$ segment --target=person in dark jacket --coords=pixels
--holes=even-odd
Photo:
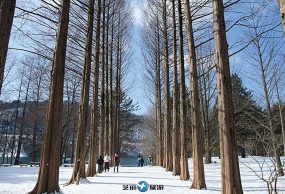
[[[139,168],[141,165],[141,158],[140,156],[137,160],[137,164]]]
[[[98,172],[101,173],[102,173],[103,169],[103,163],[104,161],[101,155],[97,160],[98,168]]]
[[[118,154],[115,154],[114,159],[114,173],[116,168],[117,168],[117,173],[118,171],[120,162],[120,158],[119,158]]]
[[[144,165],[144,160],[142,156],[141,158],[141,161],[140,162],[142,168]]]

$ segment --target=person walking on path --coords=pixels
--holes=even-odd
[[[111,159],[109,155],[108,156],[107,152],[104,158],[105,171],[105,173],[107,169],[109,173],[109,171],[110,163]]]
[[[151,166],[152,166],[152,160],[153,160],[151,156],[149,156],[148,159],[148,165]]]
[[[98,172],[101,173],[102,173],[103,169],[103,163],[104,161],[102,156],[100,154],[100,156],[97,160],[98,168]]]
[[[114,165],[115,163],[114,168],[114,173],[116,168],[117,168],[117,173],[118,171],[120,162],[120,158],[119,158],[118,154],[115,154],[114,159]]]
[[[137,160],[137,164],[139,168],[141,165],[141,158],[140,156]]]
[[[142,168],[144,164],[144,160],[142,156],[141,158],[141,161],[140,162]]]

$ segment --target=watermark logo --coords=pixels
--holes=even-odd
[[[138,190],[141,192],[146,192],[148,190],[149,186],[147,182],[145,181],[140,181],[137,185]]]
[[[145,181],[141,181],[136,185],[123,185],[123,190],[139,190],[141,192],[145,192],[149,190],[163,190],[164,188],[164,186],[162,185],[157,185],[149,184]]]

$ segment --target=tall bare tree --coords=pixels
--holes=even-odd
[[[172,124],[173,128],[172,135],[172,142],[173,162],[173,173],[172,173],[174,176],[179,175],[181,170],[180,167],[180,162],[179,141],[179,121],[178,106],[179,108],[178,95],[179,91],[178,90],[178,81],[177,64],[178,66],[177,59],[177,38],[176,12],[176,8],[175,1],[172,1],[172,5],[173,13],[172,18],[173,16],[173,120]]]
[[[161,7],[157,1],[147,1],[148,5],[143,9],[144,13],[144,18],[146,22],[145,28],[142,29],[143,43],[144,44],[143,51],[143,55],[147,65],[143,66],[146,72],[146,83],[149,87],[147,88],[154,88],[151,90],[146,90],[146,93],[150,91],[150,95],[149,99],[153,105],[155,110],[155,115],[156,141],[156,159],[155,164],[158,166],[163,166],[163,158],[164,153],[163,144],[163,135],[162,102],[163,74],[162,69],[163,57],[162,48],[163,40],[162,42],[161,23],[161,19],[162,15],[160,13]],[[154,97],[155,100],[151,101],[152,97]]]
[[[184,7],[186,23],[187,30],[186,34],[187,34],[188,49],[189,57],[188,56],[189,62],[190,86],[190,98],[191,118],[192,138],[193,160],[193,170],[194,174],[193,181],[191,188],[197,189],[201,189],[206,188],[204,169],[203,159],[202,142],[202,131],[200,111],[200,104],[198,84],[197,62],[196,59],[196,52],[194,40],[194,33],[192,23],[192,17],[190,11],[190,5],[189,0],[184,0]]]
[[[88,19],[87,26],[87,32],[85,50],[85,55],[84,66],[82,74],[82,83],[80,99],[78,124],[76,149],[75,152],[75,163],[70,183],[76,182],[78,185],[81,178],[86,178],[85,170],[86,150],[86,132],[88,125],[89,99],[90,81],[91,69],[92,47],[93,30],[94,12],[94,0],[90,0],[89,3]],[[95,162],[90,156],[91,163],[87,166],[96,165],[96,155],[95,156]],[[90,150],[90,155],[95,152],[96,153],[96,146],[95,149]],[[96,172],[96,166],[95,167],[94,175]]]
[[[215,76],[215,72],[213,71],[214,63],[214,55],[212,55],[213,51],[211,43],[204,47],[202,47],[197,51],[198,55],[197,59],[199,64],[198,66],[200,78],[199,79],[201,109],[202,125],[204,129],[204,134],[205,156],[205,164],[208,164],[212,162],[211,160],[212,150],[218,140],[214,135],[217,130],[213,129],[211,126],[211,120],[213,120],[211,117],[211,108],[215,106],[216,101],[216,93],[215,80],[214,82]]]
[[[279,149],[277,137],[274,127],[274,115],[272,105],[272,100],[271,91],[276,85],[275,81],[270,81],[275,79],[278,69],[281,69],[281,62],[276,64],[276,58],[278,55],[278,51],[281,46],[277,42],[275,36],[270,29],[265,35],[258,32],[261,30],[265,32],[265,26],[261,26],[259,22],[259,17],[255,16],[256,17],[252,17],[252,22],[251,31],[249,36],[253,39],[253,49],[249,51],[250,59],[248,63],[258,70],[257,72],[258,78],[253,80],[255,81],[260,80],[260,83],[258,83],[263,91],[263,95],[266,109],[266,119],[267,123],[266,128],[270,133],[270,138],[273,152],[277,166],[278,176],[284,176],[284,174],[280,157]],[[279,92],[277,88],[277,101]],[[274,82],[275,84],[270,84]]]
[[[183,37],[182,13],[182,11],[181,0],[178,1],[178,5],[179,23],[178,21],[179,27],[178,25],[179,33],[179,54],[180,84],[179,92],[180,98],[180,147],[181,151],[180,154],[181,164],[181,168],[180,179],[183,180],[188,180],[190,176],[189,174],[188,161],[188,156],[187,135],[187,131],[186,126],[187,128],[186,119],[186,109],[187,105],[186,94],[185,75],[184,58]]]
[[[42,149],[40,168],[37,182],[34,188],[30,193],[33,194],[48,193],[52,193],[59,192],[59,176],[60,154],[62,119],[63,91],[65,68],[66,51],[68,28],[69,20],[70,0],[61,0],[59,9],[60,13],[58,25],[57,37],[57,41],[53,60],[52,65],[52,73],[50,87],[50,93],[47,117],[46,127]]]
[[[160,34],[159,20],[158,13],[156,13],[155,16],[155,22],[154,26],[155,32],[155,90],[156,118],[157,140],[156,138],[157,145],[157,149],[156,164],[159,166],[163,166],[163,160],[165,152],[164,153],[163,144],[163,131],[162,104],[162,96],[161,92],[162,88],[161,63],[161,57],[162,53],[160,46],[161,45]]]
[[[275,75],[275,79],[276,93],[278,101],[279,116],[280,118],[281,127],[282,135],[283,145],[284,157],[285,155],[285,136],[284,121],[283,113],[282,108],[283,108],[282,103],[280,96],[278,85],[278,81],[277,80]]]
[[[161,73],[160,54],[159,42],[161,41],[157,40],[158,42],[157,50],[155,56],[156,54],[156,67],[155,65],[156,73],[156,97],[156,118],[157,138],[157,160],[156,162],[158,166],[163,166],[163,157],[165,153],[163,149],[163,125],[162,120],[163,122],[162,115],[162,105],[161,98],[162,100],[161,90],[162,86],[161,81]]]
[[[111,132],[109,128],[109,122],[110,124],[109,116],[110,108],[109,106],[110,102],[109,95],[110,97],[109,85],[110,81],[109,76],[109,64],[110,66],[109,59],[109,31],[110,11],[110,7],[109,0],[107,0],[106,5],[108,5],[104,7],[105,11],[104,10],[105,14],[104,14],[106,18],[105,22],[105,26],[104,31],[106,36],[105,37],[105,52],[104,52],[102,57],[105,58],[104,64],[105,68],[105,112],[105,132],[104,136],[105,146],[104,144],[105,149],[105,153],[111,154],[110,145],[111,140],[110,137]]]
[[[32,157],[32,161],[36,161],[37,151],[38,147],[38,143],[39,135],[41,130],[39,130],[41,126],[42,121],[41,116],[43,116],[41,113],[43,109],[43,104],[41,104],[41,102],[44,98],[43,94],[46,89],[47,89],[46,84],[47,84],[49,80],[48,76],[49,72],[46,66],[47,64],[47,60],[37,56],[35,57],[31,57],[31,61],[25,65],[32,71],[31,74],[32,74],[31,81],[31,91],[30,95],[29,100],[33,100],[32,112],[29,112],[27,123],[30,127],[31,128],[32,144],[31,153]]]
[[[21,163],[20,159],[20,155],[23,141],[24,127],[26,118],[27,104],[29,92],[31,80],[31,69],[28,78],[28,80],[26,88],[26,93],[23,108],[23,112],[20,125],[19,131],[18,146],[16,154],[15,162],[14,163],[15,165],[19,165]]]
[[[114,117],[114,102],[113,87],[114,83],[113,74],[114,64],[113,60],[114,50],[114,17],[112,17],[110,23],[111,27],[110,34],[110,63],[109,68],[110,80],[109,89],[110,93],[109,98],[110,103],[109,104],[109,116],[108,114],[109,120],[109,125],[110,139],[111,139],[109,148],[110,150],[109,152],[111,156],[114,156],[117,151],[115,151],[115,142],[116,144],[115,135],[115,121],[113,115]],[[113,12],[115,6],[112,6],[112,8],[111,12]],[[118,20],[120,20],[120,13],[119,16]]]
[[[119,155],[119,144],[120,144],[119,140],[120,122],[120,115],[121,109],[120,111],[121,93],[121,84],[120,86],[121,80],[121,73],[120,56],[119,40],[121,40],[118,37],[118,41],[117,58],[116,77],[115,79],[116,79],[115,97],[115,126],[114,131],[115,129],[114,138],[114,149]]]
[[[97,19],[96,24],[95,45],[95,67],[94,76],[93,101],[91,119],[90,140],[89,163],[87,171],[87,176],[94,176],[95,173],[96,175],[96,168],[97,146],[97,130],[99,122],[98,111],[98,106],[99,84],[99,66],[100,44],[100,32],[101,4],[101,0],[98,0],[97,5]],[[94,0],[90,0],[89,15],[89,20],[88,33],[89,31],[87,38],[89,41],[87,47],[88,45],[88,63],[90,62],[91,64],[91,60],[92,42],[92,36],[94,8]]]
[[[214,31],[215,51],[216,63],[217,73],[216,71],[218,94],[218,113],[220,140],[221,167],[222,185],[222,194],[227,194],[232,193],[241,194],[243,193],[242,189],[238,159],[236,144],[236,135],[234,121],[234,114],[232,97],[232,93],[230,73],[229,57],[228,52],[228,46],[226,36],[226,31],[224,15],[224,6],[222,0],[213,0]]]
[[[165,0],[163,2],[163,28],[164,48],[164,148],[165,152],[164,159],[164,167],[165,167],[167,171],[172,171],[173,166],[172,165],[172,161],[171,163],[172,158],[171,153],[172,155],[171,148],[171,136],[170,138],[171,130],[171,125],[170,118],[171,120],[170,93],[170,87],[169,66],[169,51],[168,38],[167,17],[167,1]]]
[[[269,127],[271,138],[274,156],[275,156],[275,160],[277,165],[277,171],[279,176],[284,176],[284,173],[281,161],[278,150],[277,142],[277,138],[273,127],[273,113],[270,101],[269,93],[269,88],[268,83],[266,79],[266,65],[261,55],[258,56],[259,60],[260,68],[262,76],[262,80],[265,97],[266,107],[267,116]],[[258,47],[259,53],[261,53],[261,47],[259,47],[260,46],[258,42]]]
[[[7,55],[9,42],[10,39],[10,35],[12,27],[14,15],[16,4],[16,0],[1,0],[0,3],[0,51],[0,94],[1,96],[2,87],[4,79],[4,73]]]
[[[20,83],[18,93],[17,104],[16,109],[16,113],[15,117],[14,126],[13,133],[12,146],[11,151],[12,149],[11,156],[11,163],[12,165],[12,160],[14,156],[14,151],[16,139],[16,130],[18,123],[19,112],[20,100],[21,95],[22,91],[23,79],[23,75],[25,74],[22,74]]]
[[[121,42],[122,44],[121,38],[119,35],[121,27],[121,13],[119,13],[118,22],[117,27],[118,25],[118,34],[116,46],[117,47],[116,54],[116,73],[115,80],[116,84],[115,89],[115,110],[114,137],[114,151],[118,154],[119,154],[120,146],[119,135],[121,122],[120,118],[121,114],[120,106],[121,98],[121,45],[122,47]],[[112,37],[112,41],[113,39],[115,37]]]
[[[78,112],[79,114],[78,105],[78,92],[76,91],[80,90],[80,82],[81,78],[79,77],[73,77],[69,80],[69,76],[65,76],[65,82],[64,86],[67,100],[64,102],[63,115],[62,139],[61,148],[61,159],[65,159],[63,157],[63,155],[66,150],[66,146],[67,148],[69,144],[71,146],[70,150],[71,154],[70,156],[71,160],[70,163],[74,163],[74,159],[76,144],[77,129],[78,121]],[[65,73],[68,74],[68,71]],[[70,139],[70,144],[69,142]]]
[[[101,99],[100,114],[100,127],[99,154],[103,156],[106,151],[106,142],[105,138],[107,131],[106,133],[105,122],[106,112],[105,103],[106,99],[105,94],[105,72],[106,67],[105,62],[105,55],[106,51],[105,47],[106,35],[105,37],[106,15],[105,17],[106,2],[107,1],[103,0],[102,5],[103,5],[102,16],[102,24],[103,28],[102,33],[102,56],[102,60],[101,65],[102,63],[101,74]]]

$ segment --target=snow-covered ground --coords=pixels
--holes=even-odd
[[[171,172],[166,172],[162,167],[120,167],[119,172],[114,172],[112,167],[109,172],[98,174],[94,177],[89,177],[78,185],[63,186],[63,184],[69,181],[72,173],[72,167],[60,167],[60,185],[62,193],[67,194],[92,194],[96,193],[103,194],[117,194],[140,193],[139,189],[136,185],[141,181],[146,181],[150,186],[146,193],[177,194],[185,193],[190,194],[217,194],[221,192],[220,159],[214,158],[215,163],[205,165],[205,171],[207,190],[189,190],[192,180],[184,181],[179,180],[179,176],[172,176]],[[26,193],[32,190],[37,180],[38,167],[0,167],[0,194],[21,194]],[[267,187],[266,182],[260,180],[254,172],[244,165],[249,165],[256,173],[260,175],[262,174],[259,166],[263,164],[262,170],[264,174],[264,178],[268,179],[270,174],[270,169],[273,170],[272,162],[267,158],[264,163],[262,157],[255,157],[259,162],[255,161],[253,158],[249,157],[250,158],[240,159],[240,166],[242,182],[244,193],[256,194],[267,193]],[[277,185],[278,194],[285,194],[285,177],[279,177]],[[193,160],[189,159],[190,176],[193,177],[192,161]],[[154,190],[154,188],[159,188],[162,190]],[[135,190],[130,190],[130,188],[135,188]],[[283,157],[281,161],[285,161]]]

